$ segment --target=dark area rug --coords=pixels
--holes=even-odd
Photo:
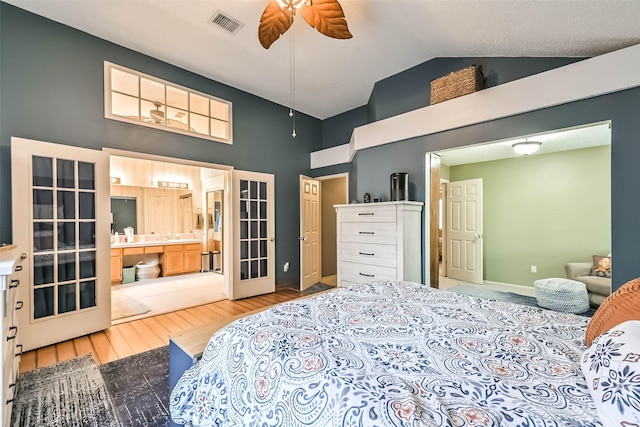
[[[539,307],[535,297],[523,295],[511,292],[503,291],[499,291],[478,286],[472,286],[459,284],[447,290],[466,295],[483,298],[513,302],[514,303],[535,307]],[[595,312],[596,308],[591,307],[587,312],[578,315],[592,317]]]
[[[15,427],[55,426],[74,427],[94,426],[99,427],[119,426],[113,406],[108,394],[106,386],[99,369],[91,355],[87,355],[46,367],[37,369],[20,375],[17,383],[16,398],[13,409],[11,425]]]
[[[99,367],[121,426],[143,426],[154,427],[167,426],[169,422],[169,354],[168,345],[159,348],[108,363]]]

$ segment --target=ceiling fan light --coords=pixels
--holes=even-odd
[[[281,9],[285,9],[296,10],[303,6],[305,2],[305,0],[277,0],[278,3],[281,8]]]
[[[526,141],[518,143],[512,145],[513,150],[520,155],[528,155],[537,152],[540,147],[542,143],[538,141]]]

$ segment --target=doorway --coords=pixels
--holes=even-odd
[[[225,210],[230,167],[205,164],[184,163],[171,159],[113,150],[110,157],[110,166],[113,230],[117,231],[123,218],[127,220],[127,228],[133,228],[133,236],[111,235],[112,277],[111,282],[112,324],[121,323],[217,301],[228,298],[229,277],[225,273],[225,238],[223,234],[226,219]],[[121,200],[129,200],[126,213],[120,212]]]
[[[326,285],[337,286],[336,219],[335,205],[348,203],[349,185],[348,186],[349,177],[348,173],[343,173],[313,178],[319,182],[319,200],[317,216],[319,220],[319,233],[320,249],[316,258],[313,262],[320,266],[319,282]],[[301,265],[300,269],[301,273],[299,289],[303,291],[303,277],[305,257],[303,241],[301,240],[300,253]],[[302,239],[305,219],[303,209],[301,204],[300,216],[301,232]],[[301,179],[301,195],[304,190]]]

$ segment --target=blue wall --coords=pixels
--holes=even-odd
[[[296,115],[297,138],[291,139],[291,123],[287,108],[87,34],[4,3],[0,3],[0,112],[0,242],[12,242],[11,212],[10,138],[14,136],[95,149],[107,147],[212,163],[231,165],[239,169],[275,174],[276,210],[276,283],[297,283],[299,274],[299,174],[310,174],[309,153],[321,148],[322,124],[320,120],[301,114]],[[103,61],[108,61],[233,102],[234,145],[229,145],[110,120],[104,118]],[[288,273],[281,271],[285,261],[292,263]]]

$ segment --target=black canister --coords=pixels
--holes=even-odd
[[[390,180],[390,201],[400,201],[409,199],[408,188],[409,181],[408,177],[408,173],[402,172],[391,173]]]

